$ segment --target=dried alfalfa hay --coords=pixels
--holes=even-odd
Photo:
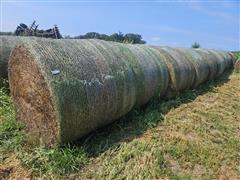
[[[135,105],[142,105],[148,102],[153,97],[159,96],[166,91],[168,84],[168,73],[167,66],[161,58],[161,54],[155,49],[145,46],[136,46],[98,40],[68,40],[30,39],[24,41],[13,50],[9,64],[9,79],[11,92],[17,113],[17,118],[25,122],[27,131],[35,137],[39,138],[47,145],[61,144],[67,142],[75,140],[92,131],[111,122],[130,111]]]

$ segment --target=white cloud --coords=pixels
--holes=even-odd
[[[216,10],[204,7],[202,4],[195,2],[191,2],[193,3],[189,3],[189,7],[192,9],[208,15],[222,18],[230,21],[234,21],[235,22],[239,20],[237,17],[231,15],[230,13],[221,11],[216,11]],[[230,4],[225,4],[225,8],[227,5],[229,8]]]

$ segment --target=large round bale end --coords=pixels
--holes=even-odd
[[[48,144],[52,144],[57,142],[59,137],[59,128],[56,115],[56,111],[53,100],[53,95],[50,89],[47,81],[44,76],[44,75],[36,61],[35,62],[34,57],[29,50],[22,46],[20,46],[14,50],[9,63],[9,71],[11,83],[11,91],[14,101],[17,113],[17,119],[24,121],[27,126],[26,129],[32,135],[35,137],[40,137]]]
[[[12,50],[24,37],[10,36],[0,36],[0,78],[7,78],[8,74],[8,66],[7,68],[9,58]]]
[[[36,39],[34,40],[25,40],[14,49],[11,55],[9,66],[9,75],[10,87],[17,114],[17,119],[25,122],[27,131],[33,136],[50,146],[75,140],[100,127],[110,123],[116,119],[124,115],[137,105],[142,105],[148,102],[152,97],[159,97],[167,90],[169,76],[167,66],[161,59],[161,54],[155,49],[145,46],[136,46],[98,40],[58,40]]]

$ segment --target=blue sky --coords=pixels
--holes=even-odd
[[[161,45],[167,45],[175,47],[190,47],[195,40],[200,43],[202,47],[229,50],[239,50],[240,24],[239,25],[240,17],[240,1],[190,1],[186,2],[180,1],[130,1],[95,1],[48,1],[44,0],[32,1],[27,0],[23,1],[19,1],[1,0],[1,31],[14,31],[17,25],[21,22],[28,24],[35,20],[40,24],[39,29],[51,28],[54,24],[58,25],[62,34],[72,36],[94,31],[101,33],[109,34],[120,31],[124,33],[131,32],[141,34],[148,44]]]

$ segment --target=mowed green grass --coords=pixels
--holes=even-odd
[[[224,75],[214,82],[210,82],[194,90],[188,90],[180,94],[176,97],[167,101],[153,101],[144,107],[136,109],[112,124],[102,129],[96,131],[78,141],[60,148],[48,149],[43,146],[35,144],[23,131],[24,125],[16,122],[11,98],[10,97],[7,82],[1,81],[0,100],[0,176],[7,178],[26,177],[37,177],[49,179],[75,178],[90,179],[201,179],[224,178],[236,179],[240,177],[240,86],[240,74],[232,71],[227,71]]]

